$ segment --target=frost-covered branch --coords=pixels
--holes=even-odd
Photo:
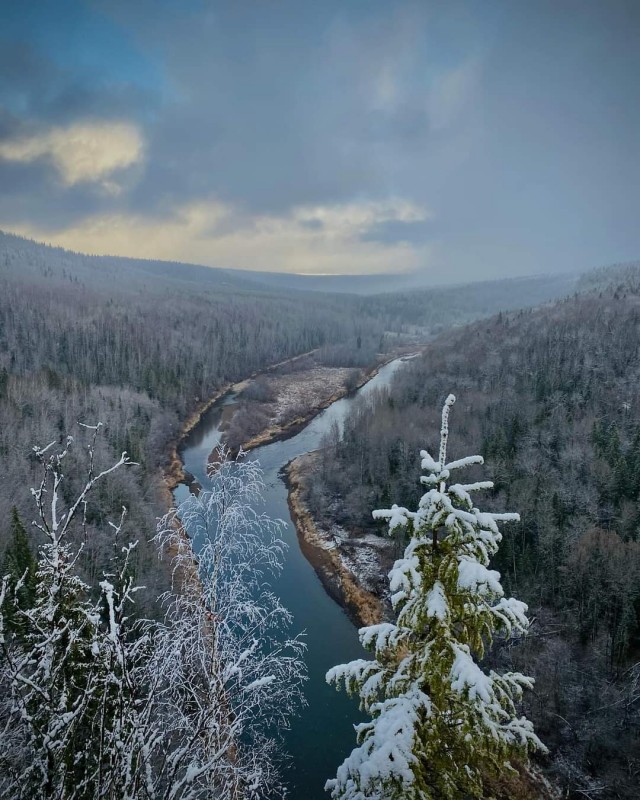
[[[163,621],[141,620],[136,616],[135,543],[121,544],[127,509],[111,524],[113,556],[98,585],[88,586],[77,573],[85,550],[70,533],[75,518],[78,533],[86,535],[85,505],[96,484],[130,462],[125,454],[110,467],[98,470],[93,455],[100,426],[92,426],[87,480],[75,499],[63,506],[64,486],[63,462],[72,443],[69,438],[58,453],[54,444],[36,450],[44,474],[35,492],[37,527],[43,538],[37,566],[37,590],[32,607],[17,609],[21,626],[10,633],[5,620],[24,578],[0,578],[0,797],[17,800],[22,798],[128,800],[240,800],[284,794],[275,765],[280,758],[278,735],[302,701],[304,643],[287,633],[292,618],[269,587],[269,582],[281,569],[285,546],[279,535],[280,524],[253,510],[262,490],[262,474],[256,462],[221,462],[208,491],[190,499],[160,522],[156,539],[160,549],[171,557],[176,586],[161,598],[165,613]],[[196,563],[189,536],[193,537],[199,555]]]
[[[175,758],[167,759],[166,769],[172,789],[165,797],[197,798],[206,787],[222,798],[277,796],[281,791],[275,766],[279,743],[273,732],[288,727],[289,716],[300,706],[305,672],[302,657],[305,648],[301,639],[286,636],[292,617],[269,588],[268,580],[279,573],[286,546],[279,536],[281,523],[254,511],[263,489],[262,473],[256,461],[228,461],[224,452],[218,467],[211,477],[211,488],[187,500],[161,522],[156,539],[162,550],[173,554],[173,573],[178,589],[165,595],[166,617],[158,632],[152,671],[163,678],[157,697],[172,739],[189,745]],[[188,535],[197,553],[197,567]]]
[[[73,544],[68,535],[79,508],[83,507],[94,486],[112,472],[130,463],[126,455],[98,474],[94,474],[95,438],[100,426],[95,426],[89,450],[90,467],[83,491],[64,509],[60,499],[64,476],[62,468],[73,442],[69,436],[57,452],[54,443],[33,450],[43,467],[42,479],[33,493],[37,514],[35,526],[43,536],[36,572],[37,584],[33,606],[13,610],[19,625],[11,635],[3,622],[7,605],[6,579],[0,599],[0,686],[5,693],[0,715],[5,733],[0,740],[0,797],[83,798],[89,796],[112,798],[128,796],[119,777],[117,790],[111,791],[106,775],[121,775],[122,754],[132,752],[126,748],[125,721],[130,713],[135,713],[128,673],[140,643],[126,646],[124,633],[125,609],[135,591],[132,580],[125,576],[130,555],[126,554],[115,585],[102,583],[102,593],[94,592],[76,573],[83,546]],[[119,769],[104,769],[115,760]],[[114,529],[119,534],[125,516]],[[102,622],[106,603],[107,623]],[[21,583],[19,579],[14,590],[16,596]]]

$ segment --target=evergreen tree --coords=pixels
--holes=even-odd
[[[278,777],[279,735],[298,702],[305,677],[302,641],[281,636],[292,618],[265,584],[266,573],[278,573],[285,545],[277,535],[281,524],[253,511],[262,487],[261,471],[255,462],[227,463],[223,454],[212,479],[212,490],[193,497],[161,522],[157,543],[172,557],[176,591],[166,594],[167,612],[163,622],[136,618],[135,595],[137,591],[131,565],[138,543],[120,544],[127,511],[112,528],[114,552],[109,569],[97,587],[83,582],[78,573],[84,545],[72,543],[87,536],[87,497],[105,477],[131,461],[125,452],[115,464],[95,474],[94,457],[98,426],[83,426],[93,431],[87,480],[79,495],[64,503],[63,463],[72,444],[71,436],[57,452],[54,444],[34,451],[43,468],[43,478],[33,493],[38,511],[35,524],[43,540],[36,569],[37,587],[31,606],[14,614],[26,624],[24,636],[8,635],[6,607],[11,604],[12,573],[0,577],[0,796],[4,800],[123,800],[199,800],[206,797],[228,800],[283,796],[286,792]],[[182,522],[202,541],[197,564]]]
[[[5,555],[2,567],[0,571],[0,576],[7,576],[6,600],[4,606],[5,622],[7,631],[21,636],[25,631],[25,617],[18,612],[23,612],[32,607],[35,601],[37,581],[36,575],[37,561],[31,549],[29,539],[15,505],[12,509],[11,530],[11,541]]]
[[[423,483],[428,487],[415,512],[394,505],[391,509],[374,511],[375,518],[388,520],[390,533],[405,527],[411,537],[403,557],[396,562],[389,576],[396,621],[361,628],[360,642],[374,654],[374,660],[361,659],[330,669],[326,679],[360,696],[361,707],[372,719],[357,726],[358,745],[326,786],[335,800],[358,800],[388,798],[443,800],[485,797],[483,777],[513,771],[510,760],[536,749],[545,750],[527,719],[518,716],[515,703],[534,681],[518,673],[486,672],[479,663],[495,635],[511,638],[527,631],[526,604],[504,596],[499,573],[488,568],[490,558],[497,550],[501,537],[497,522],[518,520],[518,514],[485,514],[473,506],[469,492],[493,487],[489,480],[471,484],[448,484],[452,470],[484,462],[480,455],[446,463],[449,411],[456,398],[450,394],[443,409],[439,461],[422,450]]]
[[[72,526],[86,508],[86,499],[97,481],[129,462],[125,452],[115,464],[96,475],[93,464],[97,425],[90,451],[90,468],[86,486],[70,507],[63,508],[60,497],[63,479],[62,466],[72,444],[70,436],[60,452],[50,451],[54,444],[34,451],[43,468],[43,478],[33,493],[38,510],[36,526],[44,540],[35,572],[37,585],[32,604],[24,609],[12,609],[17,622],[24,625],[25,634],[16,642],[5,635],[11,573],[3,578],[0,593],[0,686],[7,691],[0,707],[0,718],[4,723],[3,735],[0,739],[0,796],[18,800],[24,797],[79,799],[94,796],[104,751],[104,737],[99,741],[93,729],[113,676],[105,672],[104,663],[112,646],[113,623],[103,633],[98,605],[90,600],[88,587],[77,574],[76,567],[83,546],[75,547],[68,541]],[[26,532],[18,525],[15,536],[22,545],[17,549],[19,566],[29,561],[23,545]],[[109,598],[106,585],[102,592]]]

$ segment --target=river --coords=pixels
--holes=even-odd
[[[356,629],[341,608],[327,595],[313,569],[301,553],[287,503],[287,489],[280,475],[282,468],[295,457],[318,448],[322,438],[335,421],[340,425],[356,398],[388,385],[393,375],[404,364],[400,358],[381,368],[379,372],[353,396],[338,400],[313,419],[296,436],[256,448],[248,456],[258,460],[263,470],[266,487],[261,511],[287,522],[282,536],[289,546],[283,570],[272,588],[293,615],[292,633],[304,631],[308,648],[306,655],[309,678],[304,690],[308,704],[292,722],[291,730],[286,732],[286,747],[291,757],[284,774],[293,800],[317,800],[327,797],[323,787],[326,780],[334,776],[338,766],[356,744],[353,724],[364,719],[355,702],[325,683],[325,674],[330,667],[363,656]],[[223,407],[236,400],[230,393],[213,405],[183,443],[180,454],[186,469],[202,486],[207,487],[206,459],[222,437],[219,428]],[[174,492],[176,503],[186,498],[189,489],[181,484]]]

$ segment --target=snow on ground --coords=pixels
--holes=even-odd
[[[390,547],[389,540],[372,534],[360,536],[355,536],[343,527],[333,524],[329,530],[320,528],[319,533],[322,538],[324,549],[337,549],[341,562],[363,588],[370,592],[379,593],[381,589],[381,581],[386,575],[387,569],[384,565],[388,559]]]

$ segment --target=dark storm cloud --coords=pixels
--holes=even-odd
[[[0,159],[0,217],[1,227],[20,229],[26,218],[37,228],[44,230],[65,229],[88,215],[113,211],[118,207],[118,198],[108,198],[91,184],[83,184],[73,187],[62,186],[55,178],[49,165],[41,163],[22,164],[4,163]]]
[[[97,14],[79,0],[59,0],[55,3],[38,0],[5,0],[0,10],[0,107],[18,117],[27,130],[34,131],[53,124],[66,124],[89,117],[129,119],[137,120],[146,118],[158,104],[159,78],[145,58],[135,56],[125,32],[121,32],[103,15]]]
[[[384,150],[400,148],[407,152],[422,151],[428,146],[429,128],[424,83],[411,74],[419,65],[426,14],[408,8],[372,9],[374,18],[346,13],[340,5],[271,5],[221,4],[206,16],[186,15],[181,19],[139,30],[140,41],[150,47],[171,29],[174,33],[166,64],[174,82],[175,100],[160,115],[150,143],[152,161],[160,166],[139,188],[135,199],[144,207],[155,193],[169,190],[177,200],[214,189],[221,198],[261,211],[280,211],[298,203],[343,202],[357,194],[384,195],[395,190]],[[401,97],[382,97],[384,87],[376,86],[389,71],[390,93],[397,91]],[[406,87],[402,82],[406,78],[415,85]]]
[[[639,136],[640,8],[636,2],[580,2],[332,3],[100,2],[86,4],[62,0],[53,13],[47,3],[13,4],[1,30],[8,42],[0,51],[0,140],[87,120],[122,120],[137,126],[145,149],[111,194],[100,181],[61,185],[49,160],[16,164],[0,160],[0,221],[53,229],[76,226],[95,214],[118,214],[127,219],[195,219],[188,209],[221,202],[234,212],[200,224],[198,234],[214,237],[244,230],[252,236],[267,225],[270,237],[322,233],[323,227],[295,210],[304,207],[339,208],[401,200],[424,212],[421,219],[407,219],[397,210],[378,211],[340,236],[368,247],[406,243],[414,265],[445,267],[460,278],[579,267],[636,257],[640,249],[637,209],[640,180]]]

